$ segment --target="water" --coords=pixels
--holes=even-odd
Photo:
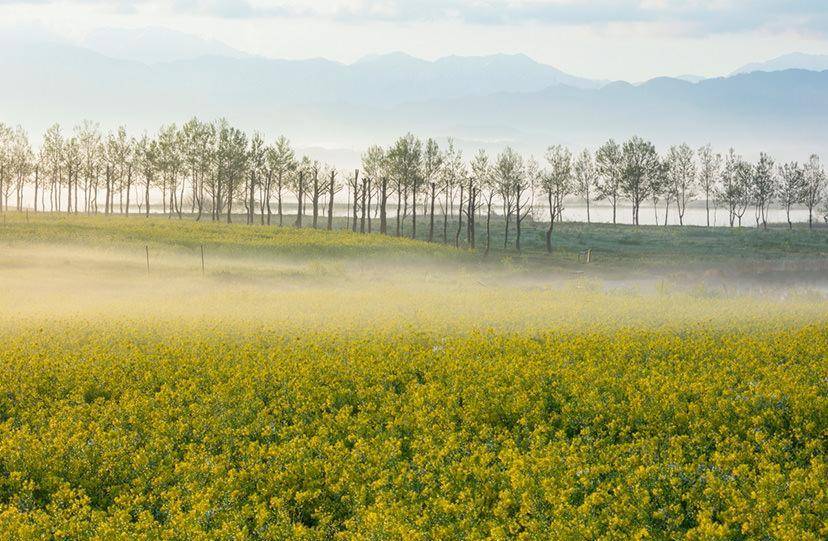
[[[651,203],[646,203],[640,209],[639,224],[644,225],[664,225],[665,217],[665,206],[660,204],[655,212]],[[587,212],[585,202],[566,202],[563,214],[563,221],[587,222]],[[687,207],[683,221],[684,225],[707,226],[707,214],[703,203]],[[612,207],[602,202],[598,204],[590,203],[590,221],[598,223],[612,223]],[[710,206],[710,226],[729,226],[729,216],[726,208]],[[768,223],[788,223],[785,208],[771,207],[767,213]],[[632,207],[627,204],[617,206],[617,222],[623,224],[632,223]],[[796,208],[791,210],[791,222],[796,223],[808,223],[808,211],[804,208]],[[742,226],[756,226],[754,208],[748,208],[742,219]],[[675,205],[670,205],[667,222],[671,225],[679,225],[679,218]],[[814,211],[814,223],[823,221],[823,213]],[[537,216],[547,221],[549,214],[545,207]]]

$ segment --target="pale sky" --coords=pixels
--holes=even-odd
[[[573,74],[593,78],[639,81],[661,75],[724,75],[746,63],[795,52],[828,54],[828,0],[443,0],[317,0],[309,3],[295,0],[254,0],[235,2],[220,0],[146,0],[137,2],[85,0],[0,0],[0,32],[43,30],[78,41],[91,31],[105,27],[128,28],[158,26],[222,41],[245,52],[272,57],[293,59],[319,57],[350,63],[367,54],[401,51],[429,60],[448,55],[478,55],[498,53],[522,53]]]

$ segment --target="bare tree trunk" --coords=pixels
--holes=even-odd
[[[433,240],[434,224],[435,210],[436,188],[436,182],[431,182],[430,186],[431,190],[430,197],[430,217],[428,238],[428,242],[431,243]]]
[[[417,183],[415,178],[412,184],[412,227],[411,238],[414,239],[416,238],[416,229],[417,207]]]
[[[587,223],[590,224],[591,223],[590,210],[590,198],[589,193],[587,190],[586,197],[586,201],[587,219]]]
[[[462,226],[463,220],[462,221],[463,214],[463,210],[464,186],[462,183],[460,186],[460,199],[458,211],[458,226],[455,237],[455,247],[459,249],[459,240],[460,234],[462,230]]]
[[[359,201],[359,186],[358,182],[359,176],[359,170],[357,169],[354,174],[353,189],[352,213],[351,228],[352,232],[356,232],[357,230],[358,209]]]
[[[786,202],[786,211],[787,221],[789,226],[789,230],[792,230],[792,224],[790,216],[791,205],[790,202]],[[766,223],[765,221],[765,228],[767,228]]]
[[[271,224],[272,211],[271,206],[271,200],[272,178],[272,171],[267,174],[269,175],[267,187],[265,191],[265,201],[267,213],[267,218],[266,222],[269,227]]]
[[[277,197],[277,209],[279,220],[279,226],[282,227],[283,225],[283,216],[282,195],[282,191],[283,187],[282,182],[282,174],[280,173],[279,177],[279,181]]]
[[[335,178],[336,172],[332,170],[329,185],[328,215],[327,218],[327,230],[330,231],[333,229],[334,201],[335,191]]]
[[[315,230],[318,226],[319,206],[319,198],[321,193],[319,183],[318,175],[318,171],[315,167],[314,172],[314,181],[312,199],[312,226]]]
[[[365,215],[365,209],[367,209],[367,213],[366,217],[367,223],[367,232],[370,234],[372,231],[372,222],[371,213],[372,197],[373,193],[372,188],[372,180],[371,176],[366,178],[367,184],[367,199],[364,199],[363,202],[366,206],[363,212]]]
[[[72,172],[70,168],[69,170],[67,180],[67,213],[72,213]]]
[[[443,240],[443,244],[447,244],[447,231],[450,208],[450,196],[448,186],[445,189],[445,204],[443,210],[443,228],[442,234]],[[452,209],[451,213],[453,216],[453,201],[451,204]],[[453,192],[451,196],[453,199]]]
[[[146,217],[149,217],[150,211],[150,188],[151,180],[148,176],[145,183],[145,211]]]
[[[615,225],[617,224],[617,197],[613,195],[612,200],[613,221],[614,226]]]
[[[300,170],[299,177],[299,185],[297,205],[297,217],[295,223],[295,227],[300,228],[302,227],[303,207],[304,185],[303,178],[304,172]]]
[[[548,203],[550,211],[550,223],[545,235],[546,247],[547,252],[551,254],[552,252],[552,237],[554,225],[556,214],[556,209],[553,205],[552,200],[552,193],[550,190],[547,194],[548,198]]]
[[[505,250],[508,245],[508,241],[510,224],[511,212],[511,208],[507,208],[505,214],[505,227],[504,244],[503,246]]]
[[[387,178],[384,177],[381,182],[380,203],[380,231],[383,235],[387,234],[387,213],[386,209],[387,201]]]
[[[127,194],[126,197],[126,214],[128,217],[130,210],[130,189],[132,181],[132,164],[130,163],[127,170],[127,177],[126,190]]]
[[[367,177],[363,177],[363,183],[361,193],[361,206],[360,213],[361,211],[360,222],[360,233],[365,233],[366,229],[366,211],[367,189]]]
[[[705,197],[706,219],[706,227],[710,227],[710,209],[709,204],[710,198],[709,189],[705,189]]]
[[[400,229],[401,223],[401,218],[400,213],[402,192],[402,188],[398,185],[397,194],[397,205],[395,215],[396,213],[396,236],[399,237],[401,233]]]
[[[34,212],[36,213],[38,210],[38,194],[39,172],[39,166],[35,166],[34,190]]]
[[[490,193],[487,203],[486,226],[486,247],[485,251],[484,256],[488,255],[490,251],[490,247],[491,237],[490,231],[491,211],[492,204],[493,194]]]
[[[476,191],[470,179],[469,185],[469,189],[467,211],[467,243],[471,249],[475,249],[475,215],[474,210],[476,195]]]

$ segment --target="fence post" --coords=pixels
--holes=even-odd
[[[147,272],[147,276],[151,275],[150,274],[150,262],[149,258],[148,245],[145,245],[146,261]]]
[[[201,253],[201,264],[202,276],[205,276],[205,263],[204,252],[204,248],[203,244],[200,245]]]

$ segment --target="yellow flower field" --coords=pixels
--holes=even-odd
[[[592,332],[533,332],[474,331],[446,336],[432,328],[410,331],[284,333],[275,326],[158,324],[137,321],[64,323],[5,329],[0,357],[0,531],[6,539],[573,539],[578,538],[825,539],[828,472],[825,455],[828,424],[828,324],[793,327],[767,322],[760,328],[732,332],[700,327],[683,331],[627,328]]]

